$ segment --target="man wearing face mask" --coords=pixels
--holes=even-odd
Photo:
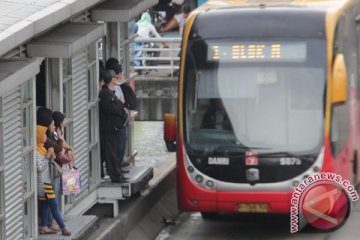
[[[104,79],[105,85],[99,94],[100,131],[100,135],[101,157],[105,162],[106,168],[112,182],[118,182],[122,183],[127,181],[128,179],[123,176],[117,163],[118,161],[118,131],[122,130],[127,120],[127,114],[125,108],[123,104],[115,94],[115,87],[117,83],[118,79],[117,74],[112,70],[106,70],[104,75]]]

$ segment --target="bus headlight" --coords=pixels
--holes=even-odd
[[[293,187],[297,187],[300,183],[299,181],[295,180],[294,182],[293,180],[293,184],[292,182]]]
[[[203,182],[203,177],[200,175],[196,175],[195,178],[196,182],[201,183]]]
[[[315,172],[319,172],[319,167],[315,166],[314,168],[313,166],[313,171]]]
[[[191,166],[190,166],[187,168],[190,173],[194,172],[194,168]]]
[[[214,182],[210,180],[206,181],[206,186],[209,188],[213,188],[214,186]]]

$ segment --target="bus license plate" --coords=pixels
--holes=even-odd
[[[242,203],[238,205],[238,211],[244,213],[267,213],[268,211],[268,204],[254,204]]]

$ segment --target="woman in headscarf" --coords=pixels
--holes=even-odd
[[[137,23],[138,28],[137,33],[139,38],[145,38],[156,37],[161,38],[160,34],[157,31],[155,27],[152,23],[150,14],[148,12],[144,12],[141,17],[141,18]]]
[[[65,226],[65,225],[58,209],[58,205],[52,182],[52,179],[50,169],[50,161],[52,161],[56,158],[53,147],[47,149],[43,146],[47,140],[46,132],[49,128],[45,126],[37,125],[36,128],[36,156],[37,178],[37,190],[39,202],[39,206],[41,218],[40,230],[40,234],[53,234],[57,233],[48,227],[48,226],[52,224],[48,222],[49,208],[52,214],[52,215],[57,223],[61,229],[62,235],[66,236],[70,236],[71,234]]]
[[[137,23],[138,28],[137,33],[138,36],[137,39],[148,39],[152,37],[161,38],[160,34],[158,32],[152,22],[150,14],[148,12],[144,12],[141,17],[141,18]],[[149,56],[151,52],[147,51],[142,51],[141,52],[141,48],[151,48],[153,43],[137,43],[135,47],[140,49],[140,50],[134,52],[137,57],[140,57]],[[141,66],[146,66],[147,62],[143,59],[140,63],[136,61],[134,62],[136,66],[143,65]],[[154,51],[154,55],[156,56],[160,55],[160,51]],[[167,44],[163,42],[163,48],[168,48]],[[141,70],[140,73],[141,75]]]

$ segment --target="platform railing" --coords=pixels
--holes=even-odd
[[[180,57],[179,57],[181,41],[181,37],[163,37],[161,38],[134,39],[133,47],[131,53],[132,63],[133,69],[137,72],[139,77],[174,77],[174,76],[179,68]]]

